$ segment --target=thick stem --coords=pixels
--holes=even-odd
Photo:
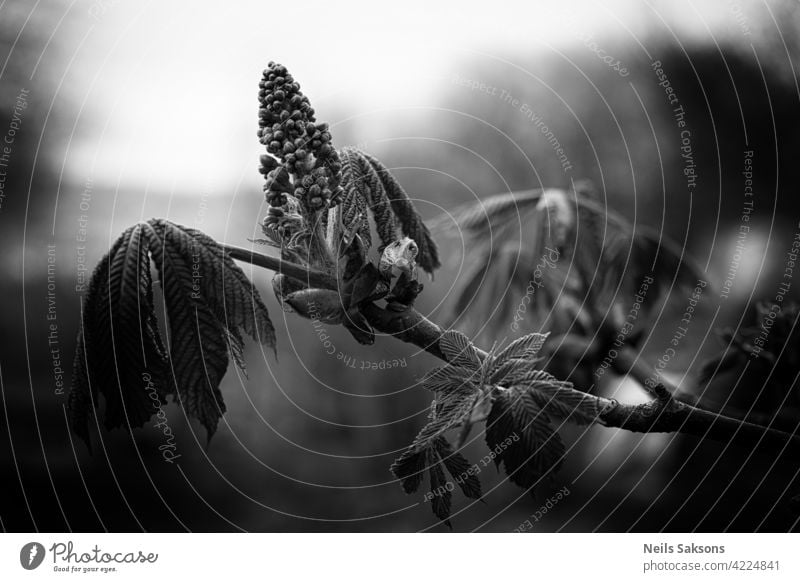
[[[660,388],[659,397],[645,404],[629,405],[595,395],[601,412],[600,420],[605,426],[643,433],[676,432],[750,448],[761,446],[782,452],[787,458],[800,459],[800,436],[710,412],[670,396],[667,390]],[[416,346],[443,360],[447,360],[437,344],[443,330],[410,306],[402,311],[395,311],[370,304],[362,308],[362,312],[372,326],[379,331]],[[322,288],[335,289],[337,284],[329,275],[248,250],[223,245],[232,258],[280,272]],[[633,356],[626,350],[617,368],[643,380],[651,375],[644,364],[637,365]],[[479,349],[481,357],[488,355]]]
[[[642,433],[677,432],[720,442],[728,442],[744,447],[764,446],[772,450],[784,451],[788,458],[800,459],[800,437],[795,435],[701,409],[691,404],[674,398],[657,398],[645,404],[633,405],[622,404],[615,400],[595,396],[598,400],[598,404],[601,411],[600,420],[606,426]],[[389,312],[372,304],[363,312],[373,326],[383,332],[415,345],[444,360],[444,356],[438,346],[438,340],[443,330],[412,308],[400,313]],[[623,362],[629,369],[635,368],[644,379],[649,374],[641,374],[647,366],[632,366],[633,361],[627,351]],[[480,356],[485,357],[486,353],[478,349]]]
[[[412,307],[400,312],[393,311],[389,309],[382,309],[373,303],[362,307],[361,311],[373,327],[383,333],[391,335],[405,342],[413,344],[441,359],[446,360],[444,355],[439,347],[439,338],[443,332],[441,328],[426,318]]]
[[[713,411],[721,409],[722,405],[709,402],[706,398],[699,397],[692,393],[682,389],[679,385],[673,385],[661,376],[654,373],[654,366],[648,363],[636,353],[631,346],[623,346],[618,352],[618,356],[613,364],[615,372],[621,375],[629,375],[644,387],[656,381],[665,387],[673,396],[677,400],[701,410],[716,415]],[[760,413],[752,410],[747,412],[731,410],[727,413],[738,420],[735,422],[743,422],[757,427],[770,426],[779,431],[795,431],[798,426],[798,418],[797,409],[785,408],[774,414]],[[743,420],[746,415],[748,421]]]
[[[657,432],[677,432],[719,442],[724,442],[751,449],[757,446],[773,451],[781,451],[787,458],[800,459],[800,438],[796,435],[704,410],[674,399],[665,402],[657,399],[649,403],[638,405],[626,405],[611,400],[612,406],[606,408],[601,416],[606,426],[616,427],[634,432],[650,433]]]

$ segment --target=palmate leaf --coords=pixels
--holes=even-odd
[[[342,172],[340,184],[344,190],[341,212],[341,219],[348,228],[355,228],[362,240],[369,248],[372,244],[368,211],[372,216],[383,247],[399,240],[399,233],[414,240],[418,247],[417,263],[430,274],[440,266],[438,250],[429,230],[419,215],[412,201],[391,173],[378,159],[355,148],[346,147],[339,151],[339,156],[342,162]]]
[[[453,449],[444,437],[444,433],[467,422],[475,405],[483,394],[475,382],[474,375],[476,371],[451,364],[431,371],[422,382],[437,395],[432,405],[429,421],[420,431],[412,443],[392,465],[391,470],[400,481],[405,492],[411,494],[419,488],[424,470],[428,468],[431,481],[431,502],[434,513],[448,525],[451,503],[451,493],[441,486],[446,485],[442,463],[468,498],[480,498],[480,484],[476,476],[469,472],[470,463]],[[479,362],[477,351],[467,339],[457,332],[453,332],[441,342],[449,346],[448,350],[470,363],[471,358],[465,355],[474,352],[474,357]]]
[[[491,383],[500,387],[494,391],[492,406],[486,421],[486,439],[498,466],[503,463],[511,481],[525,488],[532,488],[546,476],[553,473],[559,468],[564,452],[563,443],[551,425],[551,419],[589,425],[599,419],[600,411],[597,398],[574,389],[571,383],[559,381],[545,371],[536,368],[537,356],[548,335],[533,333],[516,340],[485,364],[489,369],[488,377]]]
[[[82,327],[78,339],[69,404],[70,423],[74,431],[89,443],[88,421],[93,409],[99,407],[101,395],[105,401],[104,424],[106,428],[143,426],[171,394],[182,404],[190,416],[198,419],[211,437],[225,408],[219,385],[227,369],[230,353],[237,365],[244,365],[242,332],[275,349],[275,333],[267,311],[257,292],[241,270],[215,241],[202,233],[164,220],[154,219],[126,229],[94,271],[84,303]],[[168,351],[161,340],[152,293],[151,257],[160,278],[168,327]]]
[[[436,394],[429,421],[391,469],[408,494],[420,488],[425,470],[429,468],[432,484],[440,481],[440,469],[431,464],[440,461],[467,497],[480,498],[480,482],[470,471],[470,464],[451,447],[443,433],[460,426],[459,444],[466,437],[472,424],[486,419],[486,440],[497,466],[504,465],[510,481],[530,490],[545,477],[558,470],[565,452],[564,445],[551,424],[555,420],[584,425],[599,421],[601,411],[596,397],[574,389],[571,383],[559,381],[545,371],[536,368],[539,352],[547,338],[547,334],[532,333],[517,339],[500,351],[493,348],[488,354],[479,352],[465,334],[451,330],[440,335],[439,346],[448,361],[446,366],[436,368],[423,377],[423,386]],[[450,497],[445,496],[433,506],[434,513],[442,520],[449,515]]]

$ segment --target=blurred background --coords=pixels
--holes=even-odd
[[[355,145],[377,156],[394,172],[427,220],[493,193],[592,180],[610,207],[637,225],[650,225],[673,239],[705,270],[710,286],[667,373],[677,384],[689,384],[704,356],[720,350],[713,328],[739,325],[750,317],[756,301],[774,299],[799,222],[800,90],[798,80],[800,10],[796,2],[668,2],[406,3],[389,6],[310,2],[155,3],[120,0],[27,2],[12,0],[0,4],[0,228],[2,318],[0,448],[3,482],[0,525],[9,531],[394,531],[441,530],[421,496],[406,496],[387,468],[425,422],[430,395],[416,382],[437,363],[433,357],[387,337],[364,349],[341,329],[327,329],[336,354],[328,354],[308,320],[282,314],[270,289],[271,274],[247,266],[278,328],[278,358],[249,344],[247,377],[230,369],[221,387],[229,410],[210,445],[202,429],[173,404],[165,409],[180,459],[172,464],[162,461],[163,433],[154,427],[94,434],[94,455],[66,429],[65,407],[85,276],[126,226],[157,215],[204,231],[219,240],[242,246],[260,235],[259,221],[266,212],[258,166],[257,85],[267,61],[280,61],[291,71],[340,146]],[[532,531],[786,531],[799,526],[787,500],[798,493],[798,468],[768,455],[672,435],[634,435],[610,429],[567,432],[569,453],[557,482],[571,491]],[[490,466],[481,471],[486,505],[455,498],[453,522],[458,531],[510,531],[538,510],[549,495],[528,496]],[[426,286],[417,306],[436,321],[470,256],[457,239],[441,239],[444,268]],[[679,293],[657,317],[641,355],[653,362],[664,352],[687,303]],[[737,411],[751,408],[761,384],[710,387],[708,397]],[[607,377],[606,392],[631,403],[645,397],[633,381]],[[719,297],[733,261],[738,264],[728,300]],[[486,455],[481,437],[466,448],[473,462]],[[391,369],[370,369],[386,361],[399,363]],[[748,200],[754,203],[746,224],[742,218]],[[746,179],[752,179],[753,197],[745,197]]]

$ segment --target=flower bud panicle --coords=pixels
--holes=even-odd
[[[288,195],[296,196],[301,202],[303,209],[310,214],[341,203],[343,192],[340,186],[341,166],[339,156],[332,144],[328,123],[316,123],[314,110],[284,65],[270,62],[259,84],[259,140],[266,148],[269,155],[261,155],[259,172],[266,176],[265,192],[270,206],[284,206]]]

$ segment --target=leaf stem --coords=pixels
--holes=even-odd
[[[231,258],[280,273],[301,281],[307,282],[312,287],[333,290],[337,290],[337,283],[336,279],[324,272],[300,265],[275,257],[259,253],[251,249],[247,249],[231,245],[219,243]]]

